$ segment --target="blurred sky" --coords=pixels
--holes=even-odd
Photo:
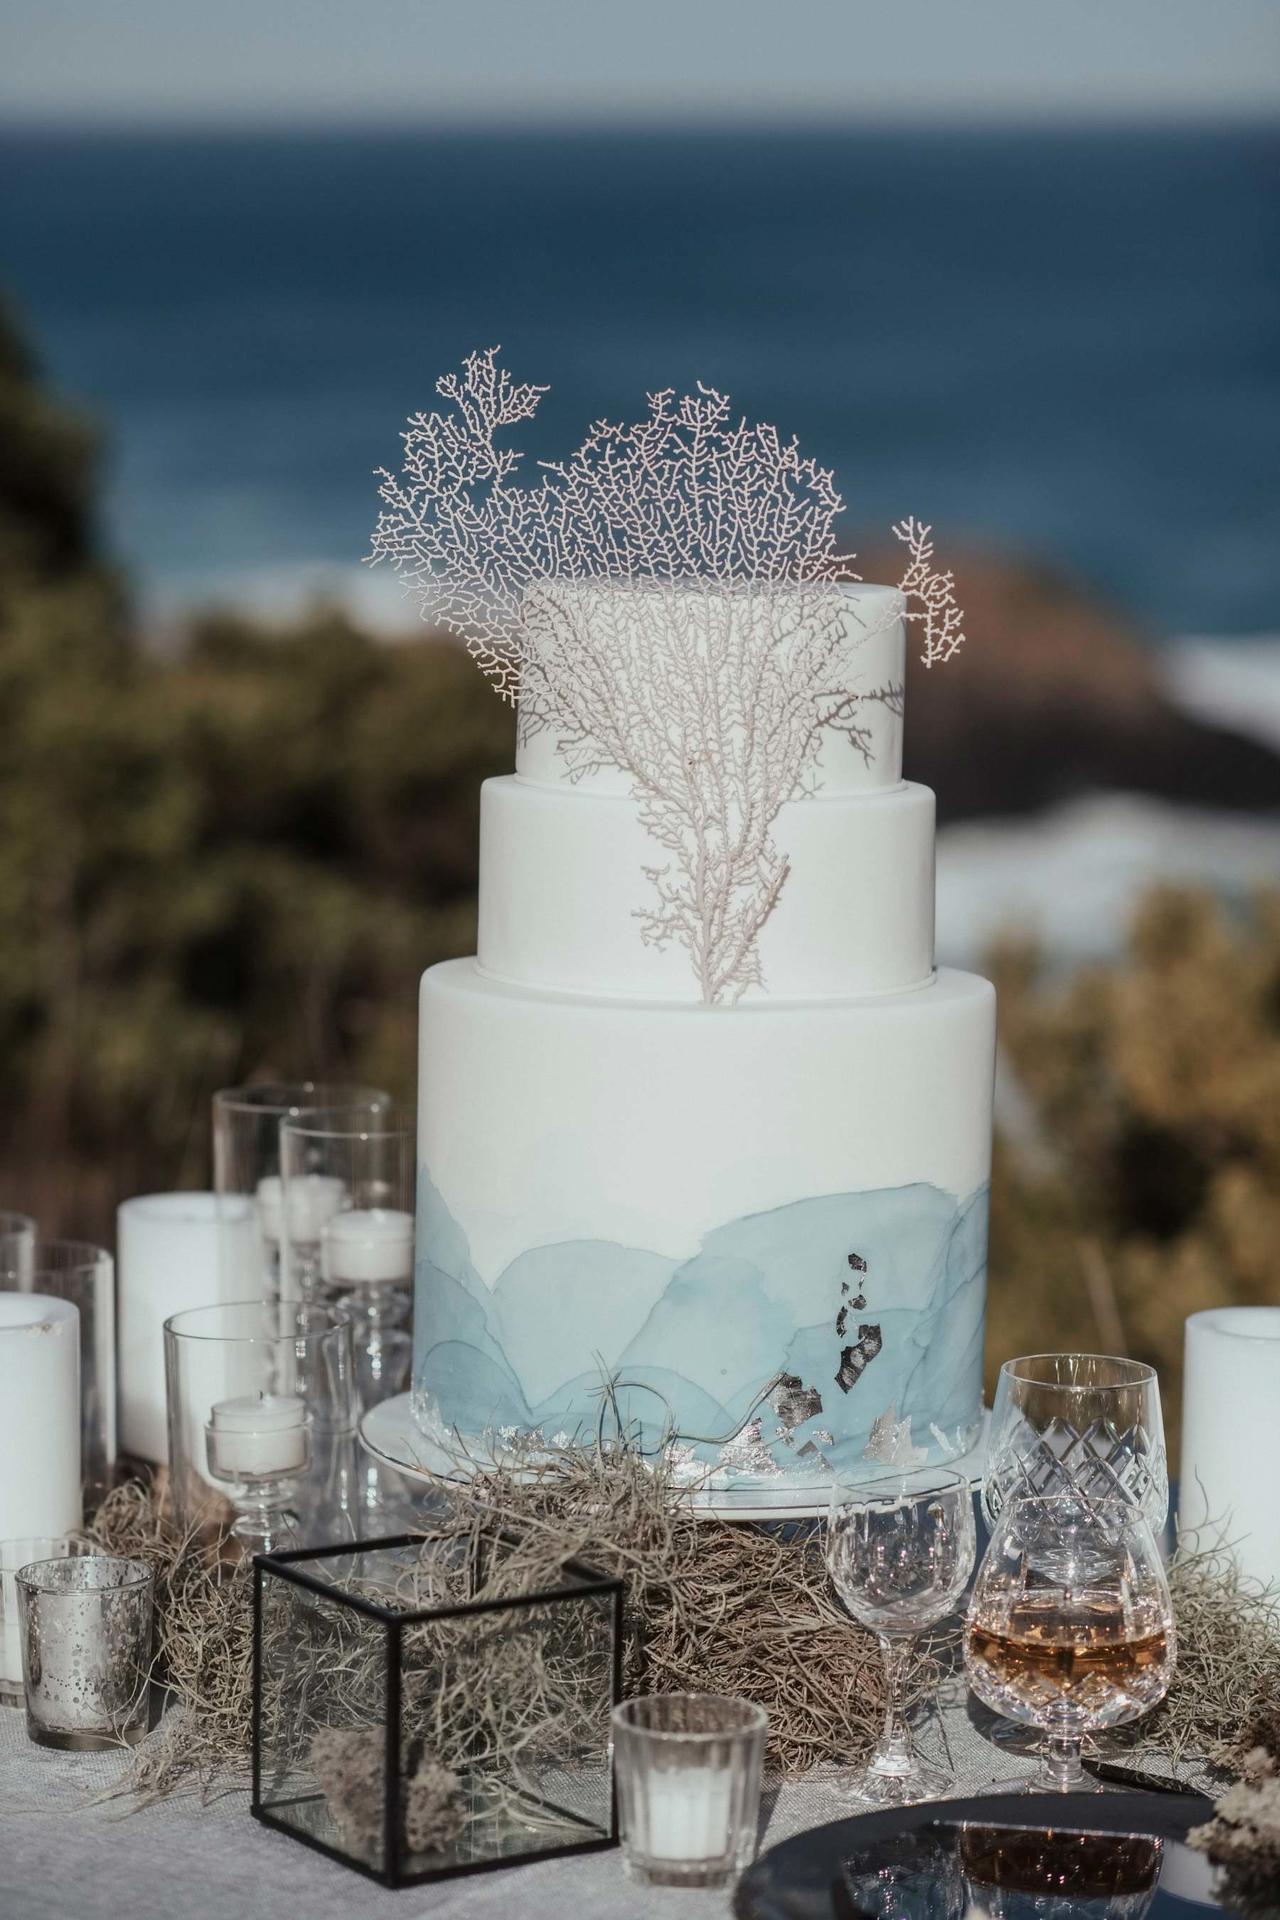
[[[22,0],[5,0],[0,9],[0,116],[9,121],[409,120],[434,124],[490,118],[536,121],[617,117],[773,118],[1205,116],[1269,113],[1280,107],[1280,5],[1277,0],[848,0],[387,0]]]

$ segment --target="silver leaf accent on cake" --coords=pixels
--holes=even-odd
[[[719,1458],[720,1465],[725,1471],[757,1477],[776,1477],[782,1471],[763,1439],[761,1418],[756,1416],[746,1423],[741,1432],[721,1448]]]
[[[799,1375],[783,1373],[771,1396],[771,1407],[778,1417],[780,1432],[789,1434],[804,1422],[822,1412],[822,1399],[817,1389],[803,1384]]]
[[[922,1464],[928,1459],[928,1448],[915,1448],[911,1436],[911,1416],[899,1421],[896,1404],[891,1404],[874,1422],[864,1457],[893,1467],[912,1468]]]
[[[863,1323],[859,1326],[857,1342],[842,1348],[839,1368],[835,1377],[836,1383],[847,1394],[858,1382],[868,1366],[881,1352],[883,1344],[882,1332],[880,1325]]]

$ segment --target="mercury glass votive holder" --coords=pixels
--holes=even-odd
[[[612,1715],[615,1773],[625,1872],[635,1881],[662,1886],[717,1887],[729,1884],[754,1857],[767,1726],[766,1711],[744,1699],[726,1696],[679,1693],[635,1699],[618,1706]]]
[[[28,1735],[37,1744],[68,1750],[97,1750],[141,1742],[148,1728],[154,1604],[154,1570],[144,1562],[106,1554],[92,1553],[33,1562],[15,1575]]]

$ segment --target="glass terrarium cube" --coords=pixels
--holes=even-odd
[[[610,1713],[621,1695],[622,1584],[570,1559],[552,1584],[521,1592],[519,1543],[504,1536],[465,1541],[426,1535],[260,1556],[255,1563],[253,1811],[259,1819],[393,1887],[555,1855],[611,1847],[618,1840],[610,1758]]]

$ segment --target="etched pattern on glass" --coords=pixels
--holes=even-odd
[[[1041,1494],[1064,1493],[1073,1488],[1087,1499],[1097,1501],[1122,1497],[1139,1508],[1158,1510],[1161,1525],[1168,1505],[1167,1462],[1163,1446],[1154,1445],[1141,1427],[1118,1432],[1106,1422],[1095,1422],[1082,1432],[1057,1419],[1041,1433],[1024,1422],[1007,1441],[989,1475],[988,1504],[994,1518],[1015,1493]]]
[[[1003,1364],[995,1394],[982,1495],[988,1518],[994,1522],[1015,1495],[1074,1494],[1094,1508],[1118,1499],[1139,1510],[1157,1537],[1165,1524],[1168,1507],[1168,1470],[1158,1383],[1153,1368],[1123,1357],[1065,1353],[1022,1357]]]

